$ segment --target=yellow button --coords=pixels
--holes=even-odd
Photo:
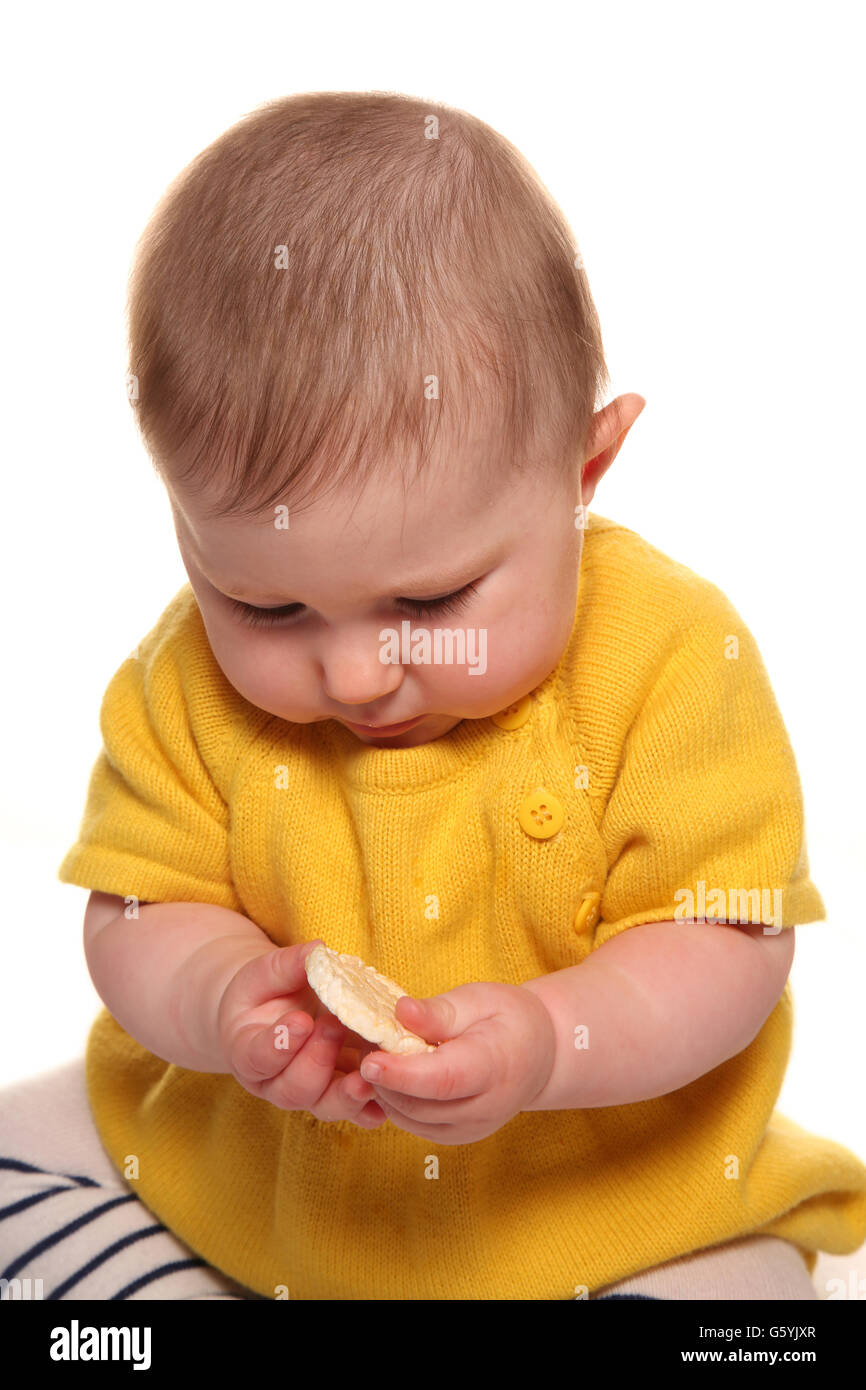
[[[532,697],[527,695],[501,711],[491,716],[492,721],[499,727],[508,730],[513,730],[523,725],[530,716],[532,704]]]
[[[591,931],[598,922],[600,915],[600,893],[594,892],[585,895],[576,913],[574,921],[574,930],[579,931]]]
[[[564,810],[561,803],[544,788],[539,786],[521,802],[518,814],[520,823],[523,829],[534,838],[542,839],[550,837],[558,832],[564,821]]]

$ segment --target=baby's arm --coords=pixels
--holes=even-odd
[[[217,1010],[225,986],[247,960],[275,950],[274,944],[253,922],[239,913],[210,903],[139,903],[137,919],[124,917],[125,898],[93,892],[86,908],[84,927],[85,956],[94,986],[112,1015],[128,1033],[154,1054],[181,1067],[204,1072],[227,1073],[231,1070],[217,1038]]]
[[[604,944],[579,964],[523,983],[545,1003],[553,1020],[557,1038],[555,1063],[547,1084],[526,1110],[586,1108],[627,1104],[660,1096],[685,1086],[743,1050],[752,1041],[775,1006],[785,986],[794,952],[794,928],[764,935],[762,925],[687,924],[676,920],[631,927]]]
[[[139,903],[138,918],[125,918],[123,897],[93,892],[86,911],[84,930],[86,960],[95,986],[111,1014],[128,1033],[155,1055],[188,1070],[232,1075],[250,1093],[284,1110],[305,1110],[323,1121],[348,1120],[365,1129],[378,1127],[386,1118],[372,1087],[357,1072],[361,1058],[375,1046],[341,1024],[318,999],[308,982],[303,961],[316,942],[280,948],[252,921],[235,911],[203,902]]]

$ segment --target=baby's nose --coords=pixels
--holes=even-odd
[[[357,722],[377,722],[371,710],[363,708],[388,697],[399,688],[403,678],[401,666],[382,662],[379,658],[379,643],[369,652],[361,654],[357,652],[335,653],[323,663],[323,688],[328,699],[344,707],[346,717]]]

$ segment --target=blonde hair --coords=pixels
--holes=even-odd
[[[157,473],[206,506],[205,516],[253,516],[327,482],[363,484],[396,458],[405,477],[411,458],[421,469],[441,428],[447,450],[478,439],[473,457],[501,483],[509,471],[542,465],[572,473],[609,382],[598,319],[570,226],[535,172],[514,146],[480,119],[450,106],[396,92],[298,93],[263,103],[205,148],[169,185],[136,245],[128,286],[127,325],[136,421]]]

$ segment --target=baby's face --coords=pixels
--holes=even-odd
[[[215,659],[234,688],[255,706],[293,723],[339,720],[362,742],[374,747],[409,748],[437,739],[464,719],[482,718],[502,710],[537,687],[557,664],[567,643],[574,619],[582,533],[575,525],[575,508],[581,501],[577,469],[572,483],[530,473],[491,489],[473,469],[433,465],[405,490],[399,481],[371,482],[358,500],[335,490],[286,519],[202,521],[189,501],[169,487],[178,542]],[[440,603],[421,614],[420,601],[452,596],[474,585],[448,612]],[[390,734],[353,725],[387,726],[418,719],[408,731]],[[285,610],[289,612],[250,613],[244,605]],[[424,631],[430,636],[427,649],[418,645]]]

